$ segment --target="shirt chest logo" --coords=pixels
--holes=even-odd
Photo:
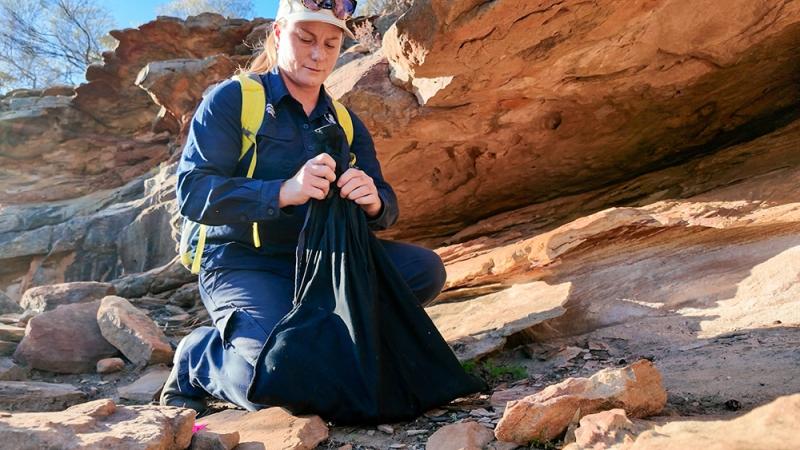
[[[266,106],[265,110],[267,114],[269,114],[274,120],[276,116],[276,115],[274,107],[271,103],[267,103]]]
[[[330,124],[336,124],[335,118],[333,116],[329,111],[328,113],[326,113],[325,117]]]

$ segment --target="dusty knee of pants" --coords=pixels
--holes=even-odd
[[[221,319],[217,325],[219,329],[223,344],[226,349],[231,349],[254,366],[257,359],[269,335],[254,318],[249,313],[242,309],[238,308],[233,308]]]

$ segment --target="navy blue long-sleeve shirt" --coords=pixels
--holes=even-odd
[[[321,151],[312,131],[335,118],[335,110],[329,96],[322,87],[315,109],[307,116],[301,104],[291,96],[277,70],[259,75],[266,89],[267,111],[257,137],[257,165],[252,178],[246,177],[252,149],[239,161],[242,134],[240,117],[242,96],[239,84],[236,80],[226,80],[217,85],[205,96],[195,112],[177,171],[177,196],[181,214],[191,220],[208,225],[207,238],[201,266],[203,270],[230,268],[268,270],[290,277],[294,271],[294,254],[308,204],[279,208],[279,193],[282,182],[293,176],[305,162]],[[358,167],[372,177],[382,201],[380,215],[367,220],[372,230],[386,229],[395,223],[398,217],[397,198],[390,185],[384,180],[370,134],[359,117],[350,110],[355,135],[349,151],[356,155]],[[253,244],[252,223],[257,221],[261,245],[258,249]]]

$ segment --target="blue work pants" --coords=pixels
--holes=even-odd
[[[246,396],[259,354],[272,329],[293,307],[294,280],[268,271],[224,269],[201,272],[198,283],[201,297],[214,325],[200,327],[194,330],[180,342],[174,363],[179,365],[179,387],[185,395],[197,397],[212,396],[254,411],[270,405],[259,405],[248,401]],[[436,297],[444,286],[446,275],[443,263],[436,253],[421,246],[393,241],[379,240],[420,303],[424,304]]]

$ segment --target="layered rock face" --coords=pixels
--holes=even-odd
[[[0,104],[0,165],[3,175],[2,192],[4,205],[67,199],[122,185],[145,173],[167,159],[169,135],[163,131],[177,131],[177,117],[168,112],[159,114],[159,106],[135,83],[140,72],[149,63],[188,58],[194,60],[223,53],[236,61],[245,61],[250,51],[244,44],[250,33],[265,21],[227,20],[218,15],[204,14],[184,21],[166,18],[143,25],[137,29],[114,30],[110,34],[119,41],[115,50],[104,54],[104,64],[89,67],[86,74],[87,81],[72,92],[56,92],[56,96],[47,91],[14,92]],[[172,88],[184,93],[187,86],[176,83]],[[207,80],[213,83],[221,78]]]
[[[87,82],[73,90],[15,91],[0,101],[0,250],[4,262],[0,271],[0,284],[7,295],[17,299],[27,287],[57,282],[83,280],[111,280],[125,273],[141,272],[170,261],[175,254],[170,222],[174,215],[174,166],[158,167],[180,151],[180,134],[206,87],[231,75],[237,66],[246,64],[252,46],[265,35],[269,21],[229,19],[213,14],[205,14],[184,20],[165,18],[138,27],[110,32],[119,42],[114,50],[104,55],[104,64],[88,68]],[[171,99],[156,100],[158,89],[168,80]],[[150,94],[140,86],[154,90]]]
[[[662,186],[647,185],[623,192],[603,192],[603,188],[628,182],[640,175],[699,158],[778,130],[796,118],[800,92],[797,80],[800,5],[778,1],[693,2],[677,1],[632,1],[608,3],[549,1],[452,2],[431,0],[419,2],[386,33],[383,48],[389,63],[372,64],[343,98],[361,112],[377,143],[388,179],[400,189],[401,223],[387,235],[415,239],[448,235],[495,214],[560,198],[565,204],[554,218],[547,208],[537,211],[545,224],[558,223],[607,206],[687,195],[685,184],[697,182],[682,172],[661,180]],[[749,169],[713,179],[716,186],[756,174]],[[593,191],[601,196],[588,206],[582,198],[569,203],[566,197]],[[796,134],[788,139],[797,146]]]

